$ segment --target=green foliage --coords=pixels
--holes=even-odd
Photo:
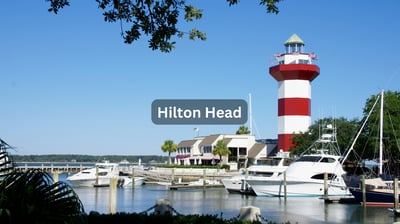
[[[383,126],[383,142],[386,158],[392,163],[400,159],[399,148],[400,150],[400,140],[399,142],[400,134],[400,92],[388,91],[384,93]],[[372,112],[370,117],[358,141],[363,143],[363,145],[358,145],[355,150],[363,153],[362,157],[370,159],[377,158],[379,147],[378,141],[379,137],[379,132],[380,124],[379,126],[380,114],[380,106],[378,105]],[[380,94],[371,96],[367,101],[363,110],[365,117],[370,112],[375,101]]]
[[[50,2],[50,8],[47,10],[50,12],[54,12],[56,14],[58,13],[60,9],[65,8],[63,7],[68,6],[70,5],[68,0],[47,0],[45,1]]]
[[[14,162],[69,162],[73,161],[80,162],[87,162],[92,163],[101,162],[107,160],[111,162],[115,162],[117,163],[123,161],[121,160],[126,160],[130,162],[138,162],[140,158],[143,164],[144,163],[156,162],[157,163],[163,163],[167,160],[167,156],[153,155],[102,155],[98,156],[92,155],[68,154],[48,154],[44,155],[13,155]]]
[[[176,152],[178,148],[179,147],[175,144],[174,144],[173,140],[165,140],[163,146],[162,144],[161,148],[163,152],[168,152],[168,165],[171,164],[171,159],[170,157],[171,153]]]
[[[240,126],[238,130],[236,132],[237,136],[238,135],[250,134],[250,131],[247,126],[241,125],[243,126]]]
[[[354,119],[350,121],[342,117],[337,119],[331,118],[326,118],[320,119],[310,126],[308,131],[294,136],[292,139],[294,146],[289,149],[293,154],[300,154],[306,150],[309,146],[321,136],[322,132],[322,128],[330,124],[336,127],[337,133],[336,139],[341,153],[344,153],[351,141],[354,135],[356,134],[359,124],[358,120]]]
[[[15,171],[7,175],[0,183],[0,223],[60,223],[85,223],[84,208],[79,198],[68,184],[61,182],[54,183],[50,175],[44,172],[37,170],[29,170],[26,172],[21,172]]]
[[[197,39],[206,40],[206,34],[194,28],[187,32],[182,31],[177,27],[180,14],[183,11],[185,22],[192,22],[201,19],[203,14],[203,10],[187,4],[187,0],[102,0],[96,0],[98,7],[103,11],[104,21],[112,23],[119,22],[121,27],[121,34],[125,43],[130,44],[140,39],[143,34],[151,38],[148,40],[149,46],[152,50],[159,50],[162,52],[169,52],[175,48],[175,41],[171,40],[174,36],[181,37],[188,33],[189,39],[193,40]],[[45,0],[51,4],[48,11],[58,14],[59,10],[70,5],[68,0]],[[276,4],[283,0],[260,0],[260,5],[266,6],[267,13],[273,13],[277,14],[279,11]],[[238,0],[227,0],[230,6],[238,3]],[[125,29],[126,25],[129,28]]]
[[[7,151],[8,149],[13,148],[6,143],[6,142],[1,139],[0,140],[0,180],[1,180],[3,176],[13,171],[14,166],[13,161],[11,157]]]
[[[260,5],[267,6],[266,9],[267,13],[271,13],[278,14],[279,12],[279,10],[276,4],[284,0],[260,0]],[[239,0],[227,0],[227,1],[229,4],[231,6],[236,4],[239,3]]]
[[[220,159],[220,164],[222,161],[222,156],[226,156],[231,154],[231,152],[228,148],[226,142],[225,144],[224,140],[218,140],[216,145],[214,147],[212,153],[214,155],[219,155]]]

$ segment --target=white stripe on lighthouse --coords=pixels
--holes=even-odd
[[[307,131],[311,122],[311,117],[309,116],[279,116],[278,119],[278,134],[291,134],[296,133],[303,132]]]
[[[286,80],[278,82],[278,99],[298,98],[302,98],[311,99],[311,85],[310,81],[306,80]],[[303,114],[293,114],[291,115],[284,115],[278,116],[278,134],[291,134],[296,133],[303,132],[307,131],[311,123],[311,119],[310,114],[308,116]],[[308,107],[310,105],[304,105],[304,107]],[[281,114],[283,112],[277,112]]]
[[[306,80],[284,80],[286,81],[282,81],[278,82],[278,99],[283,98],[293,98],[291,97],[300,98],[307,98],[311,99],[311,85],[310,81]]]

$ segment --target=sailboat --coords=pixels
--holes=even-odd
[[[378,101],[380,100],[380,104],[379,137],[379,159],[377,164],[378,166],[378,173],[376,177],[372,177],[373,170],[370,171],[367,178],[353,175],[345,175],[344,178],[349,189],[352,194],[356,200],[363,204],[365,203],[366,206],[386,206],[393,207],[395,202],[395,197],[399,199],[399,195],[394,196],[394,177],[390,175],[386,175],[383,171],[383,166],[384,162],[383,155],[383,119],[384,91],[382,90],[380,95],[375,102],[373,107],[368,115],[346,155],[343,161],[345,161],[352,150],[356,141],[365,125],[373,110],[376,106]]]

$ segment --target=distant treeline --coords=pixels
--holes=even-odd
[[[168,156],[150,155],[140,155],[142,156],[136,155],[87,155],[65,154],[51,154],[47,155],[12,155],[14,162],[94,162],[102,162],[106,160],[110,162],[116,162],[127,161],[130,163],[138,163],[140,158],[142,163],[164,163],[168,160]]]

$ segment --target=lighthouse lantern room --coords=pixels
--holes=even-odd
[[[304,42],[298,35],[294,34],[284,43],[286,52],[282,54],[274,54],[279,64],[269,68],[269,72],[274,79],[278,81],[278,150],[289,151],[289,147],[293,146],[291,138],[296,134],[307,131],[311,123],[311,81],[315,79],[319,74],[320,70],[317,65],[312,64],[312,61],[317,59],[314,53],[304,53]]]

